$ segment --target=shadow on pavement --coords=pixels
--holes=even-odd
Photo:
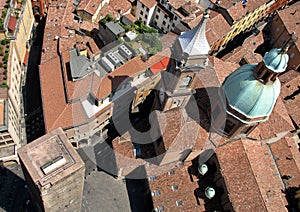
[[[138,212],[142,211],[145,212],[149,212],[153,211],[153,202],[151,196],[151,194],[148,181],[147,179],[132,179],[131,180],[130,175],[137,176],[137,175],[142,176],[146,176],[146,172],[145,168],[144,166],[140,166],[140,167],[136,169],[126,177],[125,181],[131,208],[132,212]],[[145,172],[144,174],[140,173],[141,172]]]
[[[1,198],[0,205],[0,212],[2,208],[2,210],[12,212],[29,212],[34,211],[32,207],[28,189],[27,189],[26,185],[20,165],[15,164],[9,165],[5,167],[0,164],[0,200]]]

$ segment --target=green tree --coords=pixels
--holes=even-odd
[[[3,62],[5,63],[9,62],[8,61],[9,54],[7,53],[6,52],[3,58]]]

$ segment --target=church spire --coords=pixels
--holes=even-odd
[[[200,57],[198,56],[208,55],[209,50],[210,52],[210,47],[205,35],[206,31],[206,23],[209,17],[209,10],[206,10],[204,14],[202,19],[196,27],[190,31],[184,32],[178,37],[177,41],[177,45],[175,48],[177,59],[182,60],[182,59],[186,61],[189,59],[195,59]]]

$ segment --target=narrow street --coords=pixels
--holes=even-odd
[[[39,69],[38,67],[40,63],[41,58],[41,54],[46,17],[44,17],[36,27],[34,32],[32,45],[30,51],[26,76],[26,82],[23,88],[24,105],[26,128],[27,142],[30,142],[41,136],[45,134],[45,130],[43,117],[42,104],[39,76]]]

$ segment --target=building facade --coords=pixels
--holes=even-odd
[[[150,25],[156,28],[163,33],[166,33],[176,29],[178,27],[185,28],[183,29],[187,29],[190,27],[181,25],[181,20],[183,23],[187,23],[195,19],[205,10],[200,5],[193,1],[183,2],[176,3],[163,0],[155,1],[157,0],[145,1],[139,0],[136,7],[135,14],[136,18],[144,22],[145,25]]]
[[[5,34],[6,39],[9,40],[9,48],[7,65],[4,67],[7,72],[7,99],[4,101],[6,105],[4,114],[6,129],[3,133],[8,133],[14,144],[14,151],[10,151],[12,157],[8,157],[8,153],[5,157],[1,157],[1,160],[17,159],[16,149],[26,143],[26,140],[24,124],[25,124],[24,117],[22,94],[22,87],[24,84],[24,80],[30,45],[31,41],[30,40],[32,35],[31,32],[34,20],[30,1],[26,1],[16,4],[11,1],[6,17],[7,22],[4,23],[4,28],[6,29]],[[12,19],[16,19],[16,22],[11,22]],[[12,149],[10,142],[8,148]],[[2,142],[6,142],[5,138]]]

